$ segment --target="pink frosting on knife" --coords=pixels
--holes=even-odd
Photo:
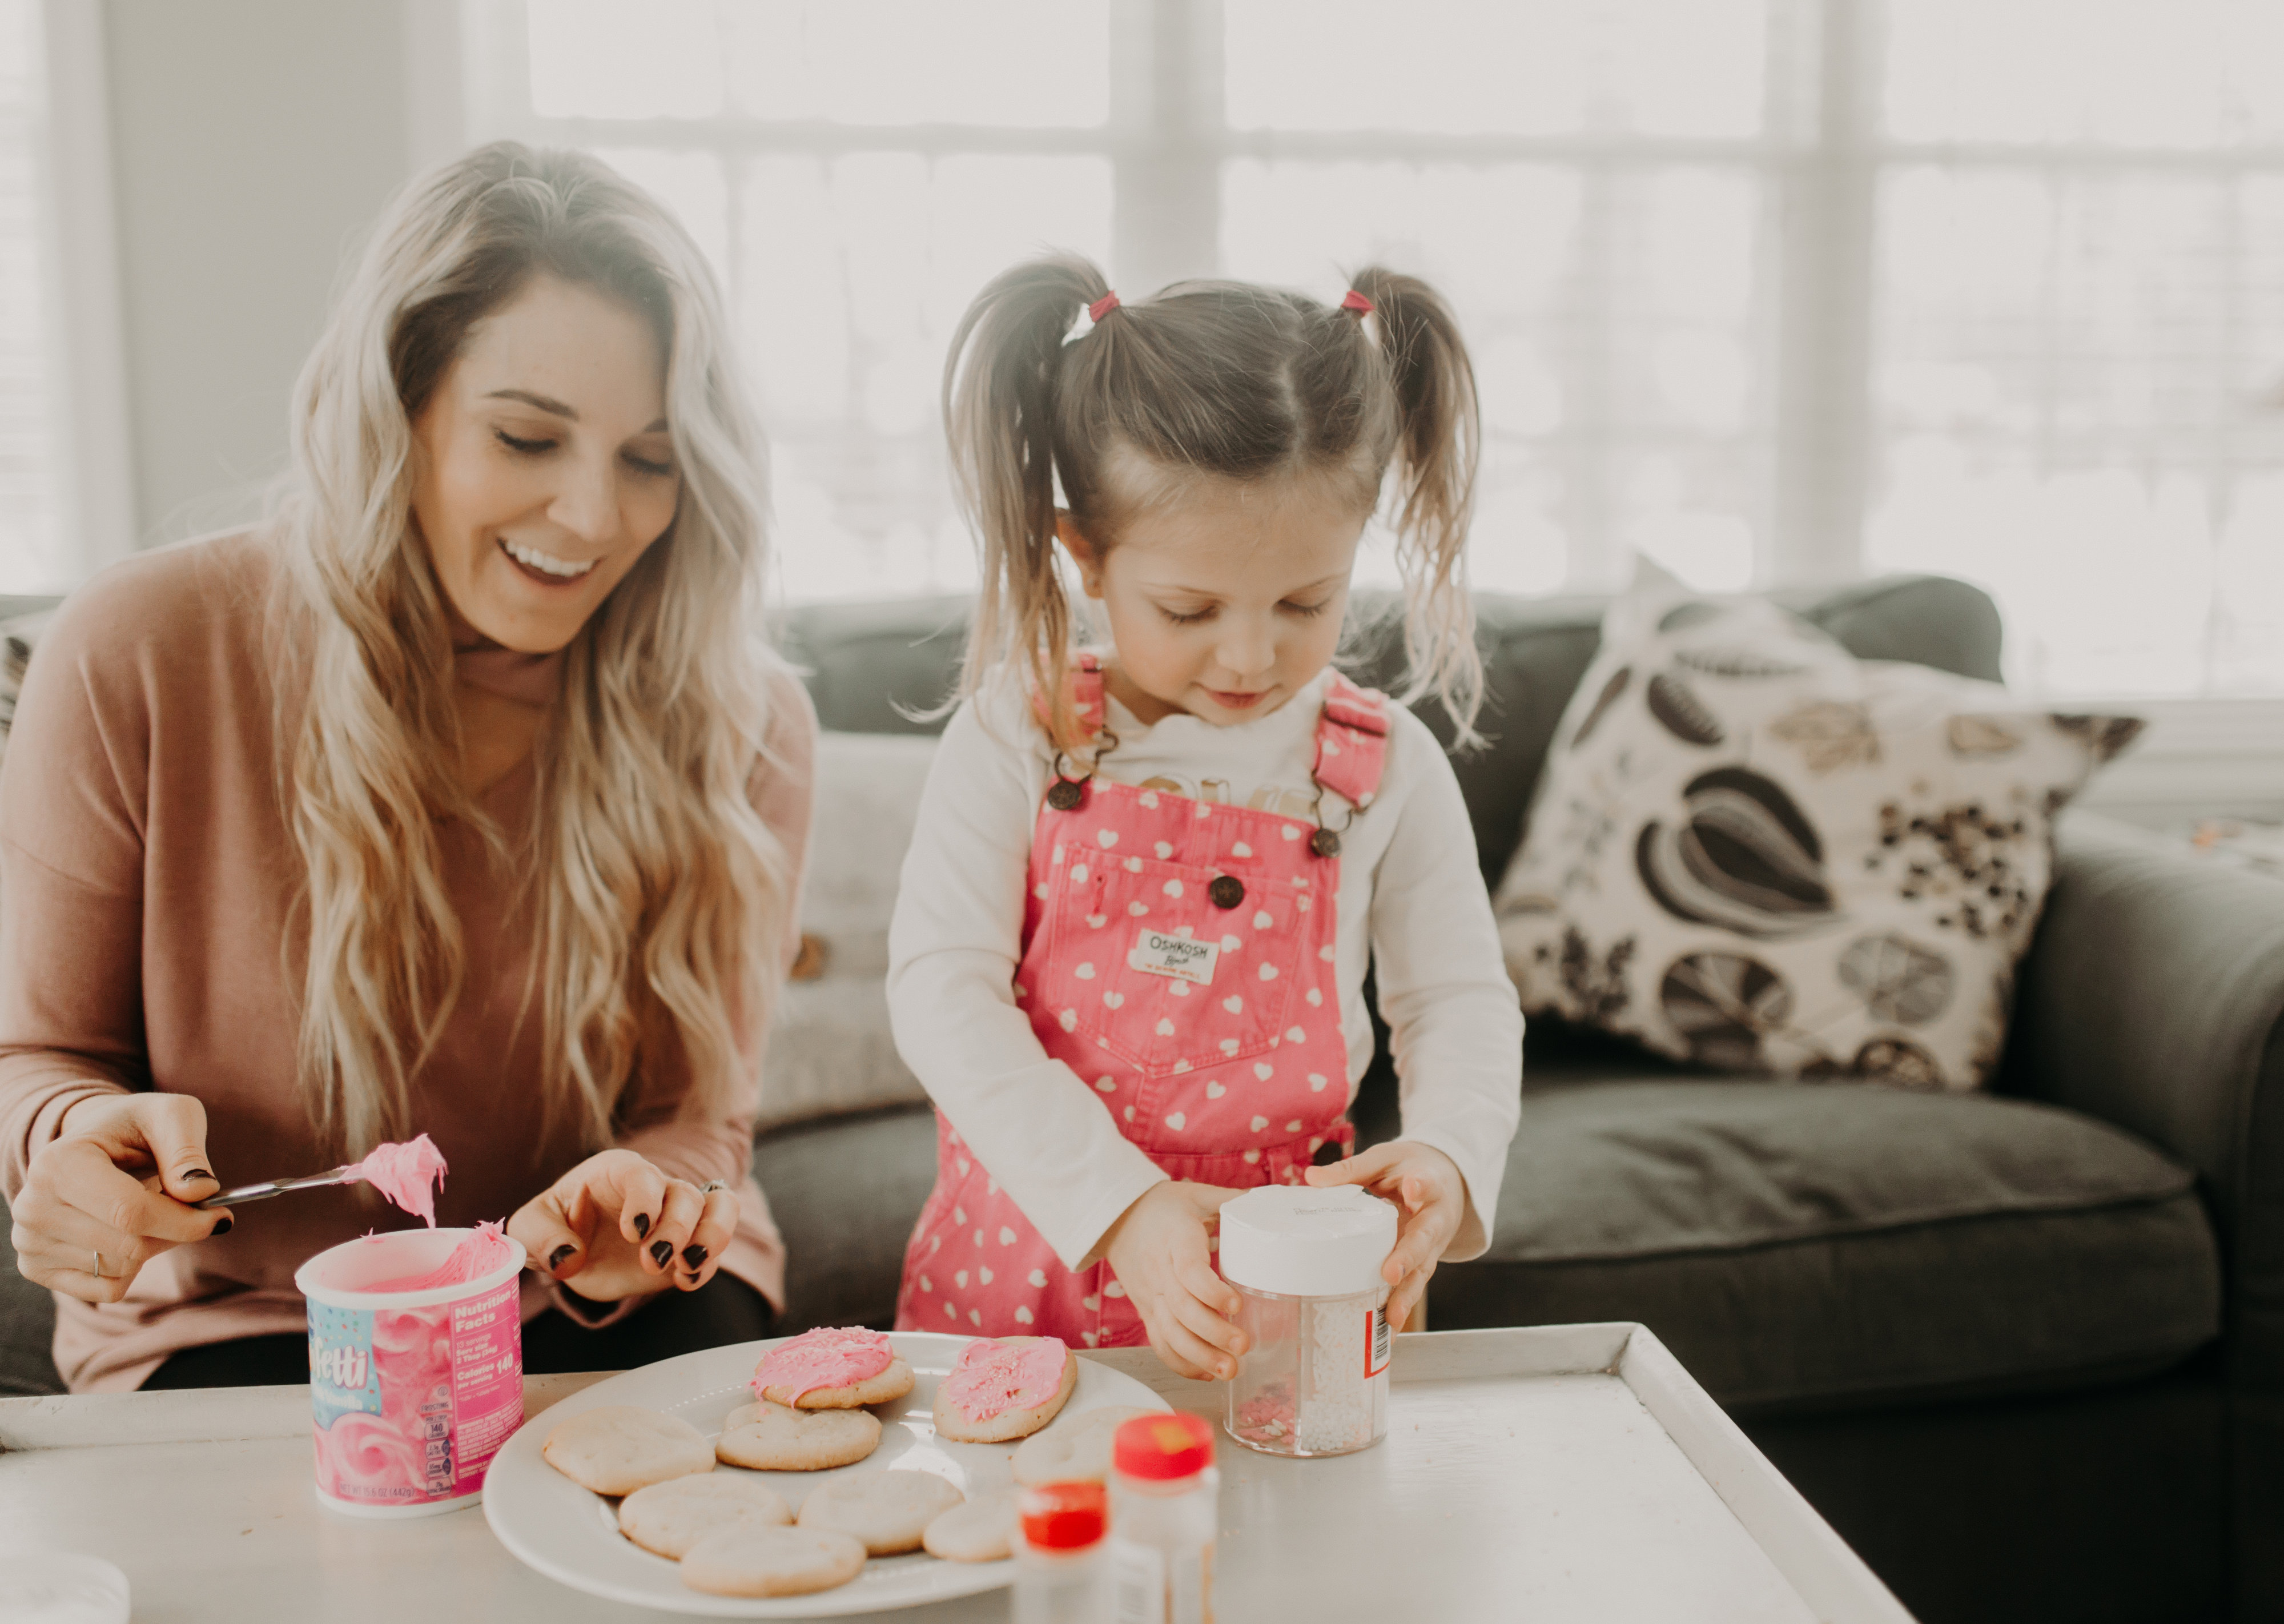
[[[942,1384],[939,1394],[971,1422],[986,1422],[1013,1409],[1035,1408],[1060,1393],[1069,1354],[1066,1344],[1057,1338],[1044,1337],[1010,1342],[984,1339],[970,1342]]]
[[[896,1354],[887,1335],[863,1328],[818,1328],[793,1338],[766,1354],[756,1368],[751,1386],[758,1397],[766,1387],[780,1386],[788,1389],[788,1399],[795,1403],[803,1394],[818,1389],[848,1386],[867,1380],[887,1370]]]
[[[410,1142],[382,1144],[356,1167],[350,1177],[371,1183],[380,1194],[401,1209],[422,1219],[431,1229],[435,1226],[434,1191],[441,1187],[448,1167],[444,1158],[425,1132]]]
[[[461,1241],[441,1265],[425,1274],[366,1285],[360,1290],[377,1292],[408,1292],[466,1284],[497,1269],[512,1255],[500,1222],[481,1222],[468,1237]]]

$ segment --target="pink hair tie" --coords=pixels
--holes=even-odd
[[[1087,308],[1091,321],[1099,323],[1111,311],[1120,307],[1121,301],[1115,292],[1111,290]]]
[[[1339,307],[1342,310],[1354,311],[1360,316],[1372,315],[1376,308],[1373,301],[1359,292],[1351,289],[1345,295]]]

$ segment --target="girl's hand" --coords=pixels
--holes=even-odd
[[[227,1232],[235,1221],[226,1210],[199,1211],[188,1204],[220,1192],[205,1150],[206,1118],[199,1100],[182,1094],[135,1093],[88,1097],[70,1106],[58,1136],[32,1157],[13,1204],[12,1237],[21,1274],[35,1284],[93,1303],[120,1301],[144,1263],[176,1245]]]
[[[579,1163],[510,1218],[506,1231],[526,1247],[533,1267],[591,1301],[614,1301],[665,1289],[695,1290],[711,1278],[735,1230],[739,1211],[737,1192],[728,1188],[708,1191],[666,1174],[634,1151],[616,1149],[598,1153]]]
[[[1388,1324],[1400,1330],[1423,1295],[1428,1281],[1463,1220],[1466,1198],[1463,1175],[1447,1154],[1428,1145],[1400,1139],[1383,1144],[1342,1161],[1307,1169],[1307,1183],[1316,1187],[1354,1183],[1397,1204],[1400,1216],[1398,1240],[1383,1266],[1382,1274],[1393,1288],[1387,1308]]]
[[[1235,1374],[1235,1357],[1246,1351],[1247,1337],[1229,1318],[1239,1308],[1238,1294],[1214,1269],[1208,1239],[1222,1205],[1240,1191],[1190,1182],[1163,1182],[1151,1187],[1126,1210],[1107,1232],[1103,1253],[1144,1323],[1151,1346],[1175,1373],[1195,1379],[1226,1379]]]

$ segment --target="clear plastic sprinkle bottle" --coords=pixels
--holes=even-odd
[[[1211,1424],[1194,1415],[1180,1411],[1129,1418],[1114,1435],[1112,1492],[1115,1624],[1212,1624],[1214,1557],[1218,1519],[1219,1481]]]
[[[1013,1624],[1101,1624],[1111,1616],[1111,1576],[1107,1540],[1108,1509],[1105,1487],[1097,1482],[1060,1482],[1027,1489],[1022,1495],[1013,1606]]]
[[[1239,1442],[1262,1452],[1298,1456],[1341,1455],[1370,1446],[1385,1433],[1391,1336],[1385,1312],[1389,1289],[1380,1272],[1397,1238],[1396,1207],[1357,1187],[1266,1186],[1232,1199],[1221,1208],[1219,1261],[1222,1273],[1240,1296],[1237,1322],[1250,1341],[1227,1388],[1226,1428]]]

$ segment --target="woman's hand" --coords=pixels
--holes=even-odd
[[[1107,1233],[1104,1255],[1144,1323],[1151,1345],[1174,1372],[1195,1379],[1228,1378],[1235,1374],[1235,1356],[1246,1352],[1247,1337],[1229,1318],[1239,1308],[1239,1296],[1214,1269],[1208,1239],[1222,1205],[1240,1191],[1196,1183],[1168,1181],[1154,1184],[1132,1204]]]
[[[34,1284],[93,1303],[120,1301],[144,1263],[176,1245],[225,1233],[234,1222],[227,1210],[200,1211],[189,1205],[221,1190],[207,1165],[205,1111],[197,1097],[181,1094],[136,1093],[88,1097],[69,1107],[58,1136],[32,1157],[12,1206],[12,1238],[20,1272]]]
[[[1381,1270],[1392,1289],[1386,1314],[1390,1327],[1402,1329],[1422,1296],[1442,1255],[1456,1234],[1465,1214],[1465,1179],[1448,1154],[1427,1145],[1401,1139],[1382,1144],[1348,1159],[1307,1169],[1307,1183],[1316,1187],[1354,1183],[1397,1204],[1400,1215],[1398,1239]]]
[[[695,1290],[711,1278],[734,1232],[739,1214],[738,1193],[729,1187],[708,1191],[666,1174],[634,1151],[616,1149],[598,1153],[579,1163],[510,1218],[506,1232],[524,1245],[534,1267],[589,1300],[611,1302],[665,1289]]]

